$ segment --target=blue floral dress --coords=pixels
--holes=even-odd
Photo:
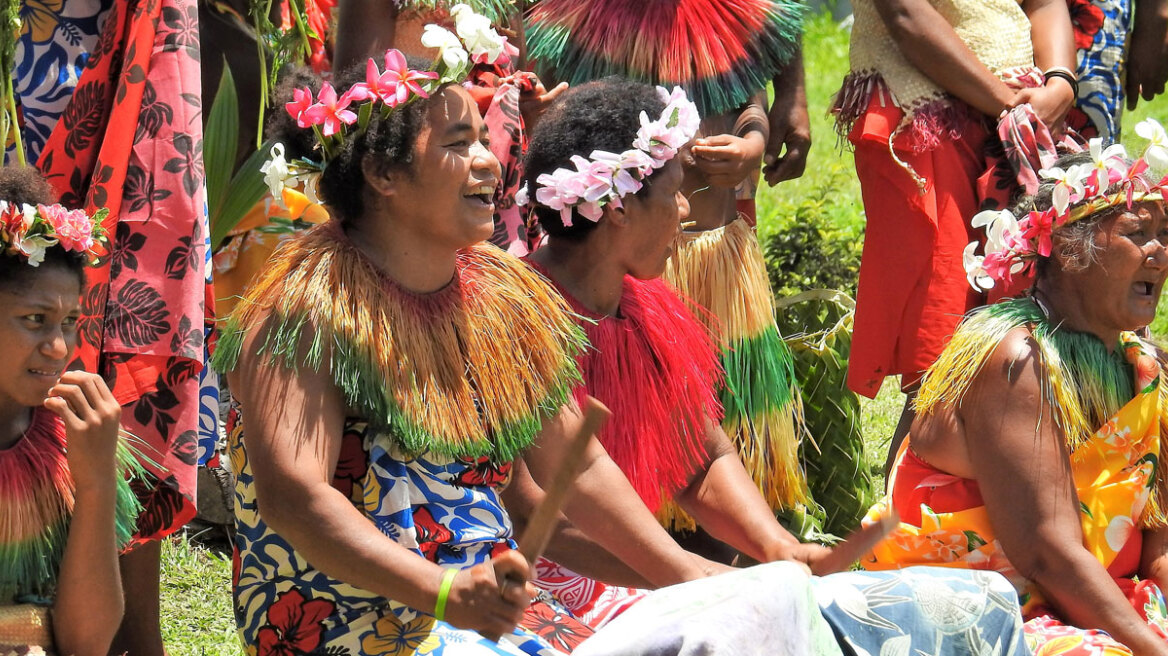
[[[235,614],[240,636],[249,655],[409,656],[415,654],[440,654],[456,644],[458,654],[553,656],[561,653],[530,630],[518,628],[497,643],[436,620],[432,615],[337,580],[315,569],[284,540],[267,526],[257,505],[253,479],[236,407],[229,422],[229,455],[237,476],[234,581]],[[498,494],[510,478],[511,463],[499,464],[485,458],[453,459],[426,453],[412,458],[402,453],[393,440],[370,429],[363,421],[348,421],[332,485],[348,497],[373,525],[399,544],[444,567],[466,568],[488,561],[495,554],[515,547],[510,521]],[[588,635],[592,631],[543,597],[532,604],[530,614],[555,617],[557,630]]]

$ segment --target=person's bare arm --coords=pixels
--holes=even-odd
[[[651,587],[648,581],[570,523],[561,513],[559,523],[543,556],[579,574],[613,585],[647,588]],[[547,494],[532,479],[524,460],[520,458],[515,461],[512,473],[512,480],[503,493],[503,498],[517,536],[522,536],[528,519]]]
[[[1139,572],[1141,578],[1155,581],[1161,589],[1168,589],[1168,527],[1143,530],[1143,541],[1141,555],[1141,564]]]
[[[1164,92],[1168,76],[1168,0],[1141,0],[1135,4],[1133,25],[1126,62],[1126,81],[1127,109],[1134,110],[1140,98],[1147,101]]]
[[[339,0],[336,10],[338,14],[333,62],[333,73],[340,73],[353,64],[362,61],[373,54],[394,47],[398,12],[395,2],[383,0]]]
[[[1075,72],[1076,54],[1070,18],[1065,0],[1025,0],[1023,7],[1031,23],[1031,36],[1034,53],[1035,65],[1044,72],[1058,66]],[[1043,87],[1024,89],[1014,98],[1014,104],[1029,103],[1048,128],[1058,128],[1075,101],[1073,89],[1068,81],[1059,77],[1049,78]]]
[[[230,378],[231,388],[243,406],[244,438],[255,483],[257,504],[262,508],[265,522],[316,568],[329,576],[428,613],[434,609],[444,570],[381,533],[342,493],[330,485],[337,464],[347,410],[341,391],[333,384],[326,361],[317,372],[306,366],[296,370],[273,364],[254,353],[257,345],[255,332],[246,339],[238,366]],[[530,597],[524,585],[498,587],[504,576],[522,582],[528,579],[528,565],[520,555],[510,551],[486,563],[462,571],[455,577],[447,608],[447,621],[457,626],[493,634],[508,633],[520,619]]]
[[[594,437],[585,450],[579,474],[563,512],[573,524],[657,588],[699,578],[711,573],[696,557],[682,549],[659,525],[620,470]],[[582,421],[580,409],[572,404],[566,406],[555,416],[545,421],[543,430],[535,445],[525,453],[525,460],[536,483],[542,487],[549,485],[567,449],[569,437],[575,435]]]
[[[115,533],[116,478],[119,474],[116,464],[116,448],[120,423],[120,407],[103,380],[97,375],[79,372],[65,372],[44,403],[45,407],[59,416],[65,425],[69,468],[75,484],[75,502],[65,549],[58,574],[58,587],[53,606],[53,628],[55,644],[59,653],[80,656],[105,656],[121,622],[124,608]]]
[[[1037,346],[1025,328],[1011,331],[988,360],[971,387],[957,413],[991,524],[1008,558],[1020,574],[1033,581],[1070,625],[1102,629],[1140,655],[1168,655],[1168,645],[1154,634],[1132,608],[1102,564],[1083,546],[1078,501],[1066,447],[1042,392],[1041,357]]]
[[[952,27],[927,0],[874,0],[880,16],[900,51],[910,63],[940,87],[988,116],[996,117],[1011,104],[1014,93],[977,59],[973,53],[962,41]]]
[[[811,145],[811,133],[805,88],[805,79],[801,43],[800,48],[783,70],[776,74],[772,81],[774,97],[768,112],[769,134],[765,151],[763,173],[768,184],[773,186],[781,182],[798,178],[803,175]]]
[[[804,545],[782,527],[745,469],[738,454],[721,427],[713,422],[706,422],[706,446],[709,462],[699,470],[686,488],[677,495],[677,501],[709,534],[760,562],[779,560],[795,560],[810,565],[827,554],[828,550],[817,545]]]

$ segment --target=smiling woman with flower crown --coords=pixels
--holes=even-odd
[[[241,638],[252,654],[442,654],[453,644],[458,654],[555,654],[549,641],[515,625],[526,615],[538,614],[545,623],[585,637],[592,631],[558,606],[530,599],[529,564],[515,549],[510,520],[499,498],[520,452],[536,480],[546,484],[582,418],[570,395],[579,377],[574,358],[583,346],[581,331],[550,285],[516,259],[480,242],[490,235],[499,164],[487,147],[482,120],[461,82],[469,55],[440,57],[429,72],[392,51],[385,56],[386,72],[376,60],[340,76],[338,86],[304,91],[286,110],[316,135],[322,162],[284,161],[278,148],[267,171],[270,184],[316,183],[333,219],[282,245],[231,316],[218,343],[217,366],[231,371],[229,382],[238,402],[228,444],[237,479],[235,607]],[[584,474],[564,512],[654,586],[703,577],[707,571],[660,528],[595,440],[582,458]]]
[[[1168,476],[1163,472],[1160,440],[1168,425],[1162,354],[1133,333],[1152,321],[1168,270],[1168,226],[1164,198],[1168,181],[1152,171],[1168,164],[1168,143],[1160,126],[1148,120],[1136,129],[1153,138],[1142,156],[1133,163],[1120,145],[1107,148],[1094,139],[1089,152],[1064,156],[1055,168],[1044,170],[1038,192],[1009,211],[979,213],[972,225],[987,228],[985,255],[972,243],[964,255],[970,283],[983,290],[1035,272],[1035,282],[1028,296],[976,310],[967,317],[923,381],[913,423],[889,479],[890,497],[873,511],[874,515],[894,504],[903,520],[901,527],[875,549],[864,565],[873,570],[927,563],[1000,571],[1014,582],[1022,597],[1028,641],[1037,654],[1168,654],[1168,618],[1162,591],[1168,583]]]

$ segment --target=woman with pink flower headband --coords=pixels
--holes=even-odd
[[[1020,631],[1021,621],[1007,581],[993,573],[951,573],[926,570],[874,575],[832,574],[807,580],[808,569],[822,575],[849,565],[846,558],[816,545],[801,544],[779,525],[720,424],[722,408],[715,390],[722,375],[713,333],[697,318],[677,292],[660,278],[688,214],[681,157],[699,127],[695,107],[678,87],[671,91],[613,77],[571,88],[544,116],[533,137],[526,165],[529,200],[549,239],[528,261],[548,276],[578,316],[591,347],[578,356],[583,382],[576,396],[594,395],[613,410],[613,418],[600,432],[599,439],[648,507],[659,513],[668,500],[693,515],[709,533],[765,565],[726,575],[725,581],[747,581],[733,595],[745,600],[731,626],[742,629],[769,606],[751,596],[751,588],[775,590],[775,599],[796,600],[811,586],[815,603],[770,621],[778,632],[797,637],[823,621],[830,625],[845,653],[880,653],[884,643],[948,654],[976,653],[975,640],[999,645],[1001,654],[1026,654]],[[681,643],[694,653],[709,645],[710,653],[756,653],[758,641],[743,647],[719,620],[725,601],[714,578],[648,594],[616,585],[634,583],[602,548],[588,540],[588,533],[565,530],[545,560],[536,563],[536,583],[601,631],[579,648],[585,654],[673,653],[663,645]],[[939,626],[915,595],[976,595],[979,609],[969,616],[968,632],[937,643]],[[505,500],[518,518],[527,515],[532,489],[511,488]],[[794,653],[833,653],[833,644],[819,643]],[[672,600],[678,609],[663,620],[652,613]],[[696,628],[696,617],[708,618],[709,629]],[[849,613],[849,609],[869,608],[862,618]],[[699,589],[707,591],[685,599],[685,592]]]
[[[1121,145],[1105,148],[1094,139],[1088,152],[1065,156],[1042,175],[1037,194],[1022,200],[1010,211],[980,213],[971,223],[986,230],[984,253],[976,241],[966,249],[965,264],[971,286],[984,290],[1033,274],[1034,283],[1027,296],[981,308],[968,315],[923,381],[911,430],[897,454],[886,500],[872,509],[873,518],[894,505],[903,519],[900,528],[875,548],[863,566],[875,570],[921,564],[999,571],[1012,580],[1022,598],[1027,639],[1036,654],[1168,654],[1168,617],[1163,592],[1168,582],[1168,478],[1162,466],[1162,436],[1168,434],[1168,392],[1162,372],[1165,354],[1134,334],[1152,321],[1168,271],[1168,218],[1164,201],[1168,178],[1168,135],[1151,119],[1138,127],[1153,139],[1141,157],[1130,161]]]
[[[100,234],[100,218],[54,204],[51,188],[35,169],[1,168],[0,173],[0,653],[57,653],[81,656],[106,656],[122,618],[124,608],[117,551],[130,540],[140,508],[124,475],[140,470],[126,446],[120,443],[120,407],[101,377],[82,371],[68,371],[77,345],[83,270]]]
[[[273,148],[265,170],[272,185],[316,187],[332,219],[282,244],[228,320],[220,336],[215,365],[226,371],[237,402],[229,424],[229,451],[236,477],[236,564],[233,583],[237,627],[245,646],[262,654],[349,653],[557,654],[593,632],[551,597],[532,598],[529,563],[519,554],[501,492],[519,469],[511,464],[522,455],[533,480],[546,485],[581,417],[571,395],[579,377],[575,356],[585,345],[573,315],[548,282],[510,255],[480,242],[490,234],[499,167],[486,142],[484,124],[461,82],[475,47],[425,66],[392,51],[287,104],[285,109],[318,143],[310,156],[285,161],[283,148]],[[564,512],[644,580],[658,587],[702,577],[721,568],[681,550],[656,523],[601,447],[593,441],[584,455],[584,474]]]

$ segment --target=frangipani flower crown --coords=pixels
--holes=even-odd
[[[372,57],[367,61],[365,82],[356,84],[341,94],[329,83],[325,82],[316,97],[309,88],[294,90],[294,100],[284,106],[300,128],[312,129],[319,144],[320,161],[307,158],[286,161],[283,143],[272,145],[268,160],[261,169],[274,199],[281,203],[284,189],[306,182],[305,192],[311,202],[319,202],[315,193],[316,181],[328,162],[338,154],[346,141],[357,138],[366,131],[374,111],[379,111],[382,118],[420,98],[426,98],[442,85],[464,81],[473,65],[479,63],[491,64],[505,55],[507,41],[493,29],[488,19],[475,13],[467,4],[457,4],[450,11],[457,35],[435,24],[426,25],[420,42],[425,46],[439,50],[432,71],[411,70],[404,55],[396,49],[386,50],[383,71]]]
[[[572,227],[572,209],[576,208],[580,215],[593,222],[599,221],[605,205],[621,208],[621,198],[642,188],[646,178],[676,156],[677,152],[696,135],[700,120],[696,106],[679,86],[670,91],[657,86],[657,93],[666,106],[660,117],[651,122],[645,112],[640,113],[640,127],[631,148],[619,154],[594,149],[588,160],[576,154],[570,158],[576,169],[560,168],[536,177],[535,201],[558,212],[565,226]],[[528,189],[522,188],[515,201],[522,205],[528,200]]]
[[[59,245],[68,252],[92,255],[95,244],[104,233],[102,222],[108,213],[107,208],[100,209],[92,218],[81,210],[69,210],[59,204],[45,205],[18,204],[0,201],[0,252],[9,255],[18,255],[26,258],[31,266],[37,267],[44,261],[46,249]]]
[[[985,256],[975,254],[980,242],[971,242],[965,249],[963,259],[969,282],[977,290],[989,290],[998,282],[1010,283],[1015,276],[1028,274],[1038,257],[1049,257],[1052,250],[1052,234],[1056,229],[1104,210],[1124,204],[1129,210],[1135,202],[1163,200],[1168,189],[1168,174],[1154,184],[1149,177],[1150,169],[1168,170],[1168,135],[1160,124],[1152,119],[1147,119],[1136,125],[1136,133],[1149,141],[1141,156],[1129,165],[1124,147],[1116,144],[1103,148],[1101,139],[1091,139],[1088,146],[1093,162],[1072,166],[1067,170],[1056,167],[1038,172],[1046,182],[1054,181],[1051,207],[1045,210],[1034,210],[1021,217],[1016,217],[1008,210],[983,211],[974,216],[970,224],[975,228],[986,228]]]

